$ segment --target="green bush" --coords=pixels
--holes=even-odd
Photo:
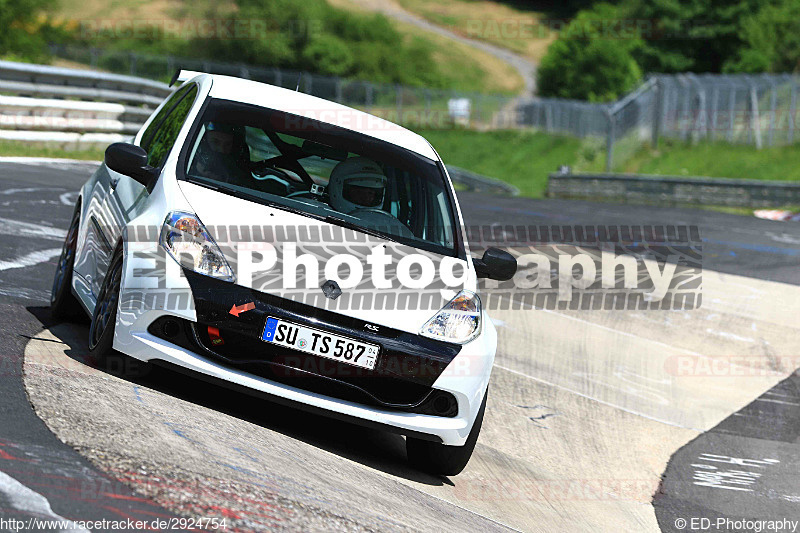
[[[796,72],[800,66],[800,2],[788,1],[775,5],[765,4],[759,11],[748,16],[742,21],[742,35],[745,45],[738,53],[737,57],[728,60],[724,66],[724,71],[756,73],[761,72]]]
[[[378,14],[370,15],[354,14],[350,12],[339,10],[333,10],[329,15],[329,22],[332,31],[346,41],[359,42],[382,43],[392,45],[400,43],[401,37],[386,17]]]
[[[46,31],[39,31],[42,24],[37,22],[37,17],[40,13],[53,5],[53,0],[0,0],[0,57],[5,57],[27,61],[42,61],[47,58],[47,43],[45,39]]]
[[[587,100],[595,102],[612,101],[634,88],[642,74],[633,55],[641,46],[641,40],[634,35],[608,34],[603,25],[605,21],[619,19],[620,10],[608,4],[599,4],[590,11],[583,11],[563,30],[556,41],[551,44],[538,69],[538,88],[542,96]]]
[[[333,35],[323,35],[314,38],[306,45],[302,52],[303,68],[338,76],[343,76],[351,73],[354,62],[354,57],[347,43]]]
[[[241,38],[215,38],[197,37],[181,40],[174,36],[150,35],[145,39],[118,39],[111,35],[101,35],[80,44],[117,51],[135,50],[144,54],[169,54],[182,57],[300,70],[328,75],[368,79],[372,81],[434,87],[447,87],[448,81],[433,60],[433,45],[415,38],[407,42],[386,17],[378,14],[363,14],[333,7],[324,0],[237,0],[235,10],[197,15],[229,21],[232,28],[241,20],[264,22],[264,31]]]
[[[550,47],[540,66],[539,84],[542,95],[603,101],[614,99],[633,87],[640,73],[717,72],[797,72],[800,68],[800,0],[735,0],[727,2],[712,0],[623,0],[616,5],[596,4],[593,8],[581,10]],[[610,28],[619,27],[624,22],[630,22],[640,34],[632,37],[611,36],[607,38],[596,31],[586,31],[587,21],[610,22]],[[589,1],[579,0],[568,4],[574,7]]]

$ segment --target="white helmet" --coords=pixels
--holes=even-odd
[[[340,162],[334,168],[331,173],[328,185],[328,191],[330,198],[330,205],[335,209],[343,213],[350,213],[358,209],[367,208],[378,208],[383,205],[387,179],[379,165],[365,157],[353,157]]]

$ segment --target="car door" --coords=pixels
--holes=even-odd
[[[94,300],[98,295],[113,252],[125,226],[138,214],[153,187],[147,188],[132,178],[115,172],[102,165],[92,194],[88,211],[88,223],[86,243],[86,257],[81,265],[88,270],[87,280]],[[194,83],[183,87],[171,96],[150,123],[141,138],[140,144],[148,153],[148,164],[156,168],[161,168],[170,152],[190,110],[197,97],[197,87]]]

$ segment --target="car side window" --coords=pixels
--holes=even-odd
[[[155,133],[163,122],[165,118],[176,105],[187,95],[185,94],[195,86],[193,84],[181,88],[170,96],[168,98],[166,102],[150,123],[142,136],[140,144],[143,149],[147,150],[151,143]]]
[[[148,165],[155,167],[160,167],[166,159],[191,108],[197,95],[197,86],[193,84],[175,93],[150,124],[142,138],[142,146],[148,154]]]

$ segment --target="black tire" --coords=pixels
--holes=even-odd
[[[113,342],[118,306],[123,262],[121,249],[117,248],[113,255],[95,306],[89,333],[89,355],[92,361],[100,368],[107,368],[112,361],[112,355],[114,360],[119,359],[120,354],[113,350]]]
[[[85,313],[80,303],[72,292],[72,285],[73,273],[80,219],[80,205],[76,205],[73,215],[56,269],[52,286],[50,304],[52,316],[58,319],[68,320],[81,318],[85,317]]]
[[[414,468],[433,475],[454,476],[462,472],[468,463],[473,453],[481,428],[484,416],[488,394],[487,389],[481,406],[466,442],[464,446],[450,446],[439,443],[408,437],[406,441],[406,449],[409,462]]]

